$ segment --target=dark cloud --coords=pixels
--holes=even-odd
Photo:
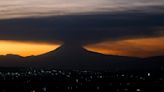
[[[38,41],[53,42],[57,41],[61,41],[65,43],[86,44],[93,43],[105,40],[115,40],[132,38],[145,37],[159,36],[163,35],[164,31],[164,30],[159,30],[159,28],[164,28],[164,13],[154,13],[156,12],[148,13],[141,12],[125,11],[127,12],[111,13],[92,14],[80,15],[57,16],[34,18],[10,19],[6,20],[0,20],[0,39],[7,40],[15,40]],[[160,34],[158,34],[158,31],[160,31]]]

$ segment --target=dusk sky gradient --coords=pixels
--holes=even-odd
[[[17,54],[22,56],[37,55],[47,52],[56,48],[62,43],[70,43],[79,44],[83,46],[87,49],[93,51],[105,54],[109,54],[129,56],[147,57],[150,56],[164,55],[164,42],[163,44],[164,36],[164,1],[162,0],[11,0],[0,0],[0,55],[11,54]],[[31,45],[34,48],[41,48],[39,49],[30,49]],[[21,50],[19,49],[21,46]]]

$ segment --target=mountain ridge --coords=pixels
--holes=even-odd
[[[164,56],[157,56],[146,58],[140,58],[124,56],[110,55],[106,55],[99,53],[89,51],[79,46],[65,45],[64,45],[54,50],[49,52],[41,55],[35,56],[21,57],[21,56],[9,54],[5,56],[0,55],[0,66],[13,67],[17,66],[18,67],[38,67],[36,68],[45,67],[54,67],[58,69],[73,69],[92,70],[107,70],[111,71],[128,70],[138,69],[139,70],[138,68],[141,67],[141,69],[145,69],[144,65],[151,69],[155,67],[155,68],[162,67],[164,66]]]

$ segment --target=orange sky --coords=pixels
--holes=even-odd
[[[129,56],[146,57],[153,56],[164,55],[164,37],[157,37],[155,38],[147,38],[137,39],[125,40],[113,42],[107,41],[99,43],[86,46],[86,47],[88,50],[97,52],[105,54],[109,54],[118,55]]]
[[[153,56],[164,55],[164,37],[158,37],[156,38],[146,38],[138,39],[124,40],[112,42],[111,41],[107,41],[95,44],[85,46],[85,48],[91,51],[97,52],[101,53],[106,54],[129,56],[146,57]],[[51,51],[60,46],[59,44],[52,44],[40,43],[36,43],[22,42],[12,41],[0,40],[0,55],[13,54],[15,54],[23,56],[37,55],[45,53]]]
[[[59,46],[60,45],[55,44],[51,44],[39,43],[35,43],[23,42],[25,43],[21,42],[11,41],[0,40],[0,55],[13,54],[15,54],[23,56],[37,55],[45,53],[50,51],[53,50]]]

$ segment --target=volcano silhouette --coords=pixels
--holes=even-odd
[[[61,69],[85,69],[98,70],[111,69],[116,64],[119,62],[127,61],[131,61],[136,59],[138,58],[122,56],[106,55],[94,52],[89,51],[85,49],[80,45],[67,44],[63,44],[62,46],[54,50],[44,54],[38,56],[30,57],[29,56],[28,61],[30,61],[30,66],[39,67],[37,66],[45,67],[49,66],[54,67]]]
[[[111,55],[106,55],[94,52],[89,51],[85,49],[80,45],[68,44],[63,44],[62,46],[54,50],[44,54],[37,56],[22,57],[17,55],[11,55],[11,54],[4,56],[0,56],[0,67],[20,67],[33,68],[31,67],[38,68],[47,68],[52,67],[56,69],[73,70],[102,70],[108,71],[131,70],[129,71],[134,70],[158,70],[162,68],[160,67],[164,67],[164,62],[163,64],[164,58],[164,56],[151,57],[147,58],[140,58],[123,56]]]

